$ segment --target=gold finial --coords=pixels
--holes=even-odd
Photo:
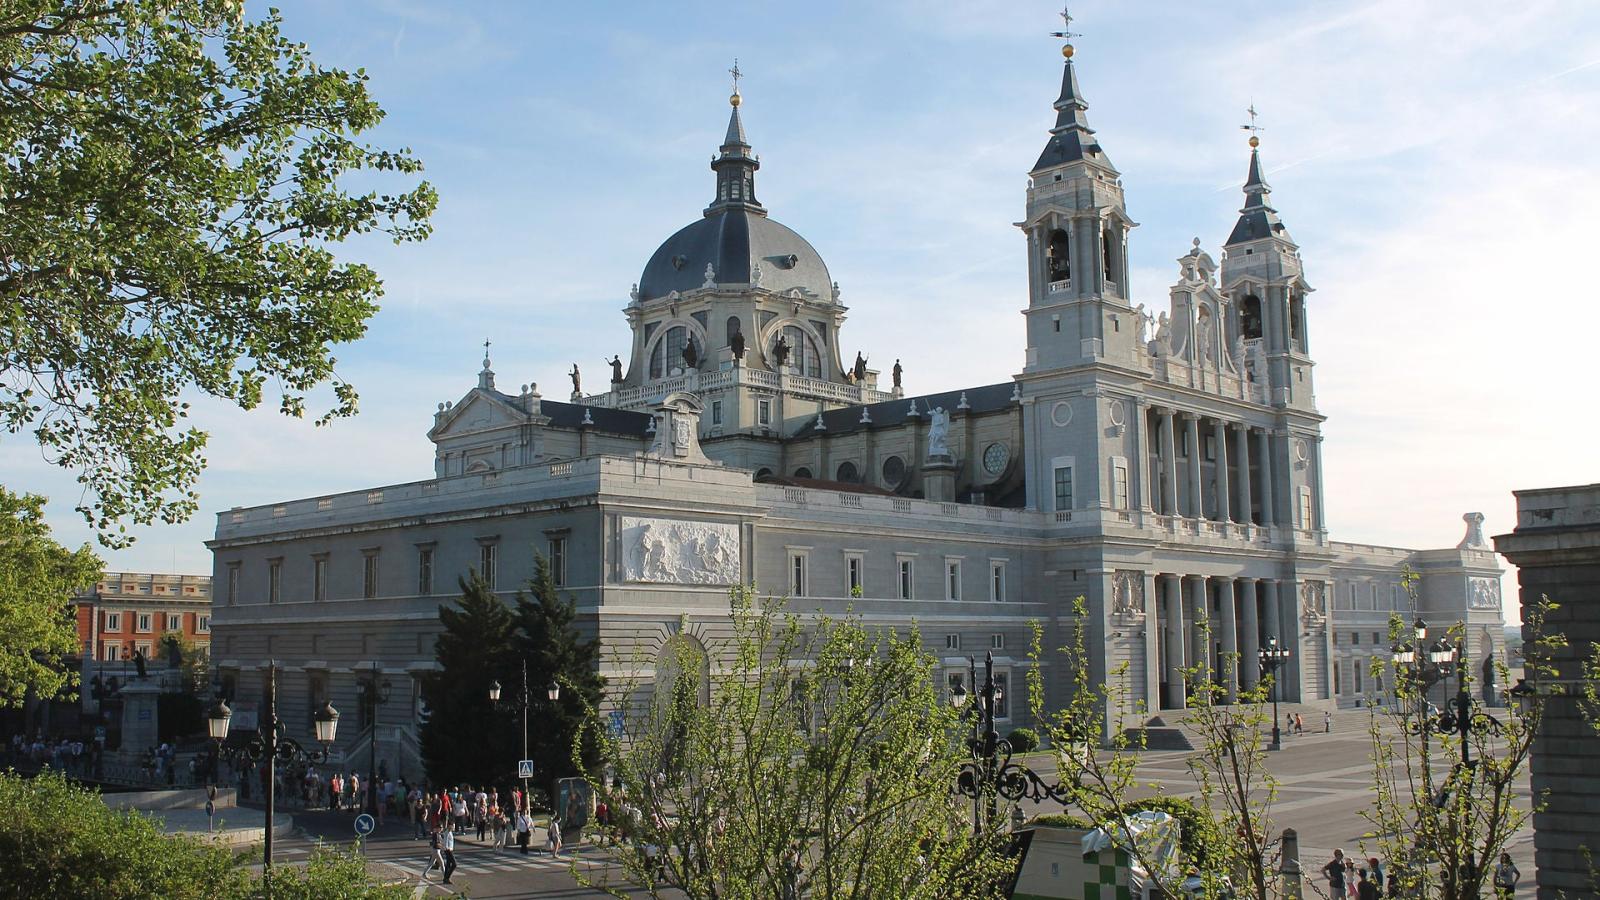
[[[1253,105],[1253,100],[1247,110],[1250,121],[1249,124],[1238,126],[1243,130],[1251,133],[1248,142],[1249,146],[1253,149],[1257,148],[1260,142],[1256,133],[1265,130],[1264,127],[1256,125],[1256,121],[1258,114]]]
[[[737,57],[732,67],[728,70],[732,78],[733,89],[729,99],[730,105],[736,108],[740,105],[742,99],[738,87],[739,79],[744,75],[738,66]]]
[[[1069,40],[1080,35],[1070,31],[1070,24],[1072,20],[1069,9],[1065,6],[1059,15],[1063,20],[1063,30],[1049,33],[1054,37],[1058,37],[1068,41],[1062,48],[1063,57],[1070,60],[1074,54],[1074,48]]]

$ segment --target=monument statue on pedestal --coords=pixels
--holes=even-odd
[[[950,420],[949,413],[941,407],[930,410],[930,425],[927,442],[927,460],[932,461],[941,461],[950,459],[951,455],[948,445],[948,432]]]
[[[773,356],[775,363],[775,368],[780,369],[784,366],[789,355],[790,350],[786,338],[780,335],[777,341],[773,346]]]
[[[852,373],[856,381],[860,382],[865,379],[867,372],[867,360],[859,350],[852,368]]]
[[[730,348],[736,361],[742,360],[746,348],[745,341],[742,331],[734,331],[730,337]]]
[[[624,379],[620,355],[614,355],[613,359],[608,362],[612,369],[612,375],[611,380],[613,384],[621,383]]]
[[[899,359],[896,359],[892,371],[892,387],[899,390],[902,386],[902,380],[903,370]]]
[[[571,371],[568,373],[573,385],[573,396],[581,396],[581,376],[578,364],[573,363]]]

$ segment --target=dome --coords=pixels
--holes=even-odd
[[[760,264],[760,286],[779,294],[798,287],[824,300],[833,296],[828,270],[817,251],[798,233],[760,213],[742,208],[730,208],[716,211],[676,232],[659,247],[647,264],[638,284],[641,301],[663,297],[674,291],[682,293],[704,287],[707,264],[712,265],[714,283],[730,285],[754,284],[755,267]]]

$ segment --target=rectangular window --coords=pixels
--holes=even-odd
[[[182,632],[182,614],[170,614],[167,616],[166,631],[173,632]]]
[[[913,599],[914,574],[914,560],[907,558],[898,559],[898,594],[900,599]]]
[[[806,567],[807,559],[806,555],[802,553],[790,553],[790,562],[791,577],[790,586],[790,594],[794,597],[803,597],[807,595],[806,589],[807,573]]]
[[[1332,667],[1333,679],[1334,683],[1332,692],[1336,695],[1342,693],[1341,677],[1343,666],[1342,662],[1336,661]]]
[[[1112,458],[1112,507],[1116,509],[1127,509],[1129,502],[1129,488],[1128,465],[1126,460],[1122,458]]]
[[[116,662],[122,659],[121,645],[120,642],[105,642],[102,646],[102,660]]]
[[[1055,505],[1054,509],[1058,511],[1065,511],[1073,509],[1073,501],[1072,466],[1068,465],[1058,466],[1054,469]]]
[[[1011,699],[1011,693],[1009,689],[1009,672],[996,671],[993,677],[998,696],[995,705],[995,719],[1008,719]]]
[[[723,424],[723,405],[721,400],[714,400],[711,404],[711,425],[719,425]]]
[[[849,555],[845,556],[847,579],[847,594],[852,597],[858,597],[862,595],[864,589],[863,582],[863,557],[859,555]]]
[[[152,660],[152,645],[148,642],[138,642],[135,647],[135,651],[147,660]]]
[[[326,601],[327,579],[327,568],[328,558],[326,554],[320,554],[314,557],[313,598],[316,603]]]
[[[767,400],[760,400],[758,403],[758,424],[762,426],[770,426],[771,422],[771,401]]]
[[[104,630],[108,632],[117,632],[121,631],[121,613],[111,612],[106,612],[105,619]]]
[[[1351,645],[1359,645],[1361,636],[1359,632],[1352,632],[1351,637]]]
[[[418,553],[418,595],[427,596],[433,594],[433,547],[420,547]]]
[[[1005,635],[1002,633],[995,633],[991,635],[991,649],[1004,649],[1005,645]]]
[[[240,576],[240,563],[230,563],[227,569],[226,599],[227,605],[236,605]]]
[[[999,602],[1006,600],[1006,564],[1002,562],[991,562],[991,601]]]
[[[363,579],[363,599],[372,599],[378,597],[379,577],[379,554],[375,552],[366,552],[364,556]]]
[[[962,595],[961,588],[961,563],[956,560],[946,560],[946,599],[952,601],[959,601]]]
[[[1203,440],[1204,451],[1203,458],[1207,461],[1214,461],[1216,458],[1214,435],[1206,435]]]
[[[210,616],[201,614],[196,616],[196,632],[204,634],[210,633]]]
[[[279,603],[281,590],[281,559],[273,559],[268,562],[268,603]]]
[[[945,650],[960,650],[961,644],[960,635],[956,633],[945,634]]]
[[[1300,527],[1305,530],[1310,530],[1314,528],[1314,522],[1311,490],[1307,487],[1299,487],[1299,509]]]
[[[564,586],[567,582],[567,566],[566,537],[551,537],[548,541],[548,561],[552,580],[557,587]]]
[[[480,556],[479,575],[490,589],[494,589],[496,585],[497,551],[497,545],[493,543],[482,543],[480,547]]]
[[[1363,680],[1361,668],[1361,661],[1359,658],[1352,660],[1353,685],[1356,693],[1360,693],[1362,689]]]
[[[152,631],[152,615],[149,613],[139,613],[137,616],[136,630],[141,633],[146,633]]]
[[[1381,632],[1373,632],[1372,639],[1372,643],[1375,645],[1381,645],[1383,640]]]

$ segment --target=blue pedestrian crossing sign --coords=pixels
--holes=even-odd
[[[525,759],[518,762],[518,778],[528,779],[533,777],[533,761]]]
[[[375,828],[375,819],[369,814],[364,813],[356,817],[354,824],[355,833],[359,836],[364,837],[370,834]]]

